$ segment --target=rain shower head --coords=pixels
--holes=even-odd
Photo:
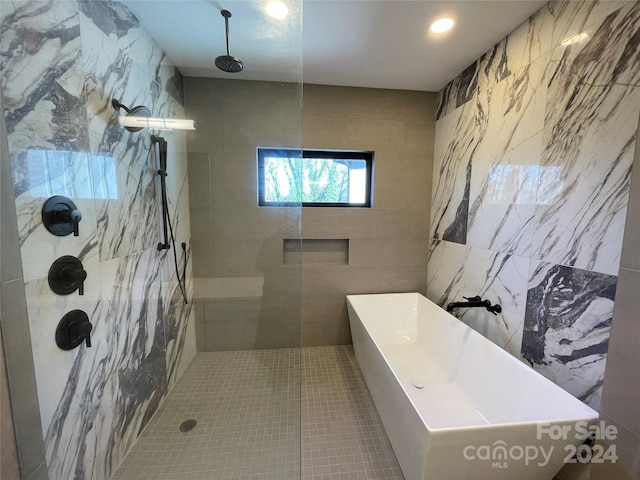
[[[226,47],[227,53],[226,55],[218,56],[215,60],[216,67],[225,72],[230,73],[237,73],[243,71],[243,64],[241,60],[236,57],[230,55],[229,42],[229,18],[233,15],[227,10],[222,10],[221,14],[225,19],[226,41]]]

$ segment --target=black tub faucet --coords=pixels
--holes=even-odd
[[[482,300],[480,296],[475,296],[471,297],[462,297],[468,301],[464,302],[452,302],[448,304],[446,308],[447,312],[451,313],[454,309],[461,308],[471,308],[482,307],[487,309],[487,310],[495,315],[502,312],[502,307],[498,304],[492,305],[490,301],[486,299]]]

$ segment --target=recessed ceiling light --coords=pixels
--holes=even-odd
[[[287,17],[288,13],[288,8],[286,4],[281,1],[274,1],[268,2],[265,8],[267,14],[273,18],[281,20]]]
[[[431,32],[438,34],[446,32],[450,30],[454,26],[454,21],[450,18],[442,18],[433,22],[430,26]]]

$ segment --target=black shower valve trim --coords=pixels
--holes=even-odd
[[[42,220],[45,227],[52,234],[58,236],[66,236],[72,234],[79,237],[79,224],[82,219],[82,214],[73,201],[67,197],[61,196],[53,196],[45,201],[42,211]]]

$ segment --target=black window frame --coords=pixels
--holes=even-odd
[[[258,206],[263,207],[320,207],[361,208],[372,208],[373,180],[373,165],[374,151],[301,149],[272,147],[257,147],[257,154],[258,180]],[[283,158],[294,158],[299,157],[302,152],[302,159],[309,158],[314,158],[346,160],[362,160],[366,161],[366,182],[365,203],[335,202],[269,202],[265,200],[264,163],[266,156],[279,156]]]

